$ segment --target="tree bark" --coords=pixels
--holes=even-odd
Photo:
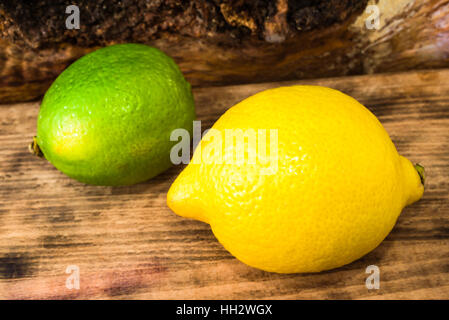
[[[0,3],[0,102],[24,101],[39,98],[65,67],[81,56],[100,47],[116,43],[137,42],[156,46],[174,58],[192,86],[205,86],[311,78],[444,67],[449,65],[449,0],[361,0],[298,0],[256,1],[234,0],[162,1],[124,0],[119,2],[104,0],[93,3],[87,0],[76,1],[80,11],[80,30],[68,30],[64,24],[68,15],[64,11],[71,1],[40,0],[35,2]],[[367,29],[366,20],[370,21],[370,13],[365,12],[366,6],[375,4],[380,10],[379,29]]]

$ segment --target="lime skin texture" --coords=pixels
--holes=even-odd
[[[191,135],[195,113],[194,101],[190,86],[173,60],[161,51],[155,48],[140,44],[120,44],[103,48],[86,55],[75,62],[62,72],[45,94],[38,117],[36,141],[45,158],[66,175],[84,183],[96,185],[130,185],[150,179],[171,167],[170,150],[176,142],[170,141],[170,134],[174,129],[185,128]]]

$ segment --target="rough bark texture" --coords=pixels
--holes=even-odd
[[[368,0],[320,0],[286,1],[258,0],[254,1],[234,0],[219,1],[215,0],[182,1],[176,0],[157,1],[127,0],[122,1],[106,0],[99,1],[81,0],[76,3],[80,9],[81,25],[81,32],[76,30],[67,30],[65,26],[65,11],[67,6],[73,4],[72,0],[66,1],[43,0],[35,2],[5,2],[0,6],[4,19],[2,25],[2,36],[14,44],[36,49],[50,47],[58,43],[67,43],[80,46],[108,45],[111,41],[130,42],[128,41],[144,42],[154,39],[171,38],[176,40],[178,36],[198,38],[213,38],[222,34],[231,39],[244,40],[251,36],[263,39],[266,27],[279,11],[277,6],[285,6],[287,10],[284,19],[288,23],[283,26],[285,32],[291,30],[311,30],[323,28],[344,20],[351,14],[364,8]]]
[[[114,1],[110,0],[92,2],[87,0],[76,1],[80,9],[81,30],[69,30],[65,28],[66,8],[72,1],[39,0],[35,2],[17,1],[3,1],[0,6],[0,102],[23,101],[38,98],[66,66],[84,54],[102,46],[126,42],[138,42],[157,46],[175,59],[190,82],[195,86],[217,85],[345,75],[449,66],[449,0],[425,0],[369,1],[380,8],[380,30],[368,30],[364,24],[369,15],[364,10],[369,0],[307,0],[247,1],[241,0],[155,1],[133,0]]]

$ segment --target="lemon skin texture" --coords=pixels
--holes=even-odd
[[[278,129],[278,168],[275,174],[260,174],[267,162],[235,164],[215,162],[217,153],[205,151],[212,140],[206,135],[199,146],[201,154],[196,150],[192,160],[177,178],[169,190],[167,198],[168,206],[178,215],[209,223],[215,236],[228,251],[241,261],[253,267],[272,272],[283,273],[295,273],[318,272],[343,266],[363,256],[378,246],[392,229],[402,209],[420,198],[424,192],[421,178],[410,161],[399,155],[387,133],[375,116],[366,108],[354,99],[336,90],[317,86],[292,86],[267,90],[251,96],[229,109],[212,127],[222,133],[227,129]],[[222,159],[234,154],[235,144],[223,144]],[[266,160],[262,154],[257,160]]]
[[[38,117],[37,132],[37,143],[44,156],[59,170],[71,177],[85,183],[97,185],[129,185],[148,180],[171,166],[170,150],[174,143],[170,141],[170,132],[177,128],[183,128],[192,133],[192,122],[195,118],[194,103],[190,86],[173,60],[158,49],[138,44],[120,44],[100,49],[79,59],[62,72],[45,94]]]

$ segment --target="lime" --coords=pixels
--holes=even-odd
[[[170,134],[174,129],[182,128],[191,133],[195,117],[194,102],[189,83],[185,79],[174,61],[158,49],[140,44],[120,44],[100,49],[81,58],[68,67],[54,82],[44,96],[38,118],[35,150],[39,150],[56,168],[71,177],[85,183],[97,185],[129,185],[147,180],[169,168],[172,164],[170,160],[170,150],[175,142],[170,141]]]

